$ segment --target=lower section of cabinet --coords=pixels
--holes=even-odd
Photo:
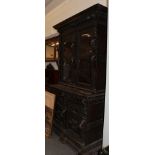
[[[56,94],[56,99],[54,115],[54,129],[55,131],[59,136],[62,142],[65,142],[71,145],[77,151],[79,155],[97,155],[97,151],[101,149],[102,143],[103,130],[104,110],[104,93],[94,93],[87,91],[81,91],[81,90],[77,88],[73,88],[59,84],[60,85],[53,85],[48,91],[52,92],[52,93]]]
[[[58,122],[54,122],[54,128],[57,134],[63,139],[63,137],[66,137],[72,140],[75,144],[76,145],[79,147],[83,147],[88,145],[92,143],[97,140],[101,139],[102,138],[103,128],[103,124],[100,122],[96,122],[100,124],[96,124],[90,126],[92,127],[88,127],[84,129],[77,132],[78,131],[71,129],[73,128],[68,128],[66,129],[61,126],[60,126]]]
[[[63,133],[62,130],[58,128],[57,129],[54,125],[54,130],[56,134],[60,137],[60,140],[62,143],[66,143],[70,146],[77,152],[76,155],[99,155],[100,151],[102,148],[102,138],[99,139],[87,145],[82,144],[80,140],[75,133],[70,130],[67,131],[68,134],[67,135],[64,131]],[[74,137],[71,137],[72,136]]]

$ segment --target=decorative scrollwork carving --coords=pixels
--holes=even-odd
[[[91,58],[91,62],[93,62],[91,63],[96,62],[96,55],[92,55]]]
[[[97,49],[97,41],[96,37],[93,37],[90,42],[91,52],[92,53],[96,53]]]
[[[92,39],[91,40],[90,44],[92,48],[95,48],[96,46],[96,39],[94,38]]]
[[[80,123],[79,126],[80,129],[84,128],[86,125],[86,120],[83,119]]]

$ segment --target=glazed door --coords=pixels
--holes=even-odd
[[[75,49],[76,51],[75,42],[75,32],[71,31],[70,32],[64,33],[62,36],[62,47],[61,62],[62,60],[61,65],[62,63],[61,72],[61,81],[66,82],[64,83],[74,84],[75,82],[76,73],[76,69],[75,54],[76,56]]]
[[[89,27],[81,27],[78,32],[79,45],[78,50],[78,85],[82,86],[83,87],[89,88],[93,88],[94,83],[94,79],[96,68],[95,70],[96,62],[96,51],[95,46],[96,48],[95,32],[95,28]]]

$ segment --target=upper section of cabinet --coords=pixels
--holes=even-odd
[[[107,42],[107,8],[99,4],[97,4],[77,14],[54,26],[60,33],[59,38],[59,60],[60,78],[60,82],[66,85],[69,85],[73,87],[79,87],[82,89],[87,89],[94,92],[99,91],[105,91],[106,75],[106,64]]]
[[[75,27],[79,25],[80,27],[79,23],[80,24],[91,21],[93,20],[96,24],[96,22],[100,22],[102,24],[106,24],[107,16],[107,12],[108,8],[103,6],[99,4],[96,4],[89,8],[69,18],[65,20],[54,26],[54,28],[58,30],[58,32],[64,31],[66,28],[71,27]]]

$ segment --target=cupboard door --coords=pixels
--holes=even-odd
[[[75,54],[75,49],[76,51],[75,44],[75,32],[69,32],[71,33],[66,33],[62,35],[62,51],[63,51],[61,56],[62,64],[62,71],[61,69],[62,75],[61,79],[63,82],[70,83],[74,83],[75,81],[76,71]]]
[[[94,48],[96,44],[95,35],[95,29],[91,27],[84,27],[80,29],[79,29],[78,33],[80,34],[78,36],[79,40],[78,59],[79,57],[78,66],[78,84],[89,88],[92,87],[94,80],[93,78],[95,70],[94,69],[96,60],[96,56]]]

